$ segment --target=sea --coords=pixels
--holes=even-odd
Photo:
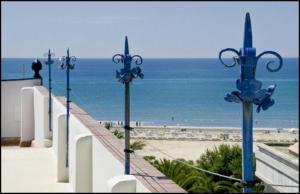
[[[137,78],[133,80],[130,86],[130,103],[131,111],[130,120],[136,122],[142,122],[143,125],[154,126],[160,125],[175,126],[220,127],[242,127],[242,104],[225,102],[224,97],[226,93],[236,90],[236,81],[240,75],[240,66],[228,68],[221,64],[217,58],[207,58],[153,59],[145,58],[141,67],[144,75],[143,79]],[[102,121],[124,121],[124,85],[117,80],[115,71],[121,69],[123,64],[114,64],[111,59],[93,59],[79,58],[75,63],[75,68],[70,71],[71,100],[97,120]],[[276,84],[277,86],[272,97],[275,101],[274,105],[267,110],[256,113],[256,105],[253,109],[255,128],[299,128],[299,58],[283,58],[283,68],[277,72],[269,72],[266,68],[267,59],[261,59],[257,65],[256,79],[263,82],[263,88],[267,88],[269,85]],[[1,79],[16,79],[33,77],[31,66],[34,58],[1,58]],[[52,70],[52,83],[53,93],[58,96],[66,96],[66,70],[59,69],[60,61],[56,58],[51,66]],[[40,73],[43,78],[43,85],[48,88],[48,69],[44,58],[39,58],[43,65]]]

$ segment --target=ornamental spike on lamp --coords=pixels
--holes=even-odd
[[[124,151],[125,155],[125,174],[130,174],[130,153],[133,153],[133,150],[130,149],[130,130],[132,129],[130,126],[130,82],[135,78],[139,77],[142,79],[144,75],[143,76],[141,68],[139,67],[143,62],[142,56],[136,55],[131,56],[129,53],[129,48],[127,36],[125,36],[125,43],[124,54],[117,54],[112,57],[113,62],[117,64],[121,62],[124,66],[124,67],[120,69],[120,71],[116,70],[116,77],[120,82],[124,84],[125,88],[125,123],[124,127],[125,133],[125,147]],[[134,61],[137,67],[131,68],[131,63]]]
[[[45,64],[48,65],[48,74],[49,84],[48,82],[49,86],[49,104],[48,108],[49,124],[49,131],[52,131],[52,100],[51,95],[52,91],[51,80],[52,82],[51,77],[51,64],[55,63],[54,62],[51,58],[55,56],[54,52],[53,54],[49,48],[48,53],[46,53],[45,52],[44,57],[47,57],[47,61],[45,61]]]
[[[236,82],[236,86],[238,90],[227,94],[224,98],[226,101],[231,102],[242,103],[243,110],[242,149],[242,173],[244,185],[244,192],[248,193],[252,192],[252,187],[254,183],[253,158],[253,104],[257,106],[256,112],[258,113],[262,110],[266,110],[274,104],[274,101],[271,97],[277,85],[271,85],[266,89],[261,89],[263,83],[255,79],[256,68],[258,60],[265,54],[271,54],[278,58],[279,64],[276,68],[272,68],[269,66],[275,62],[271,60],[266,63],[266,67],[269,72],[277,72],[282,68],[283,61],[280,55],[273,51],[266,51],[256,56],[256,50],[252,44],[252,32],[250,14],[246,13],[244,29],[244,34],[243,47],[238,51],[232,48],[227,48],[220,51],[219,56],[219,61],[227,67],[233,67],[237,64],[240,66],[241,70],[240,78]],[[230,65],[223,62],[222,55],[225,52],[233,52],[236,56],[232,57],[234,62]]]
[[[75,62],[76,61],[76,57],[74,56],[70,56],[69,53],[69,49],[67,49],[67,55],[60,58],[61,62],[60,68],[62,69],[66,69],[67,80],[66,82],[67,100],[66,119],[66,133],[67,131],[66,140],[66,167],[70,166],[69,165],[69,161],[68,157],[69,147],[69,112],[70,106],[69,106],[71,101],[70,98],[70,90],[71,92],[70,83],[70,70],[74,69],[75,65],[76,64],[71,64],[71,61]]]

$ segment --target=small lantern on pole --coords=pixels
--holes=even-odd
[[[76,64],[71,64],[71,61],[75,62],[76,61],[76,57],[74,56],[69,56],[69,49],[67,49],[67,56],[65,56],[61,57],[61,66],[60,64],[61,69],[66,69],[67,81],[66,88],[67,94],[67,98],[66,121],[66,133],[67,131],[66,140],[66,151],[67,149],[66,156],[66,167],[70,166],[69,165],[68,155],[69,149],[69,112],[69,105],[71,101],[70,100],[70,95],[69,95],[71,90],[70,85],[69,79],[70,77],[70,70],[74,69],[75,65]]]
[[[125,131],[125,147],[124,151],[125,155],[125,174],[130,174],[130,153],[133,153],[133,150],[130,149],[130,130],[132,129],[130,126],[130,83],[134,77],[135,78],[139,77],[142,79],[144,75],[140,72],[142,71],[140,67],[139,67],[143,62],[143,60],[141,56],[137,55],[131,56],[129,53],[129,49],[127,35],[125,38],[125,49],[124,54],[117,54],[112,57],[113,62],[117,64],[117,63],[121,63],[120,62],[124,64],[124,68],[121,68],[120,71],[116,71],[116,77],[119,81],[125,85],[125,123],[124,127]],[[133,68],[131,68],[131,62],[134,61],[137,66]]]
[[[47,51],[49,52],[44,54],[44,57],[47,57],[47,61],[45,61],[45,64],[48,65],[48,74],[49,84],[48,82],[49,86],[49,104],[48,108],[49,122],[49,131],[52,131],[52,100],[51,95],[52,91],[51,80],[52,82],[51,75],[51,64],[55,63],[54,62],[52,59],[52,57],[56,56],[53,54],[55,53],[51,53],[50,49]]]
[[[281,69],[283,62],[281,56],[277,53],[273,51],[266,51],[256,56],[256,49],[252,45],[252,33],[250,15],[248,12],[245,19],[244,34],[244,40],[243,47],[238,51],[232,48],[227,48],[220,51],[219,56],[219,61],[227,67],[234,67],[237,63],[241,68],[240,80],[239,78],[236,82],[236,86],[239,91],[234,91],[224,97],[225,101],[231,102],[242,103],[243,109],[242,150],[242,172],[243,180],[245,184],[244,191],[246,193],[252,192],[251,188],[254,182],[253,159],[253,104],[257,105],[256,113],[259,113],[261,109],[266,110],[274,104],[274,101],[271,97],[277,85],[271,85],[266,89],[261,89],[263,83],[255,79],[256,68],[258,60],[265,54],[269,54],[273,55],[279,59],[279,66],[273,69],[269,66],[275,62],[271,60],[266,63],[266,67],[269,72],[275,72]],[[225,64],[222,58],[222,54],[227,51],[232,52],[237,55],[233,58],[234,62],[231,65]]]

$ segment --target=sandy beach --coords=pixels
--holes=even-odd
[[[218,127],[186,127],[170,126],[166,127],[154,126],[139,126],[137,127],[133,126],[133,130],[131,132],[131,138],[136,139],[161,140],[186,140],[193,141],[191,140],[212,141],[217,141],[240,142],[242,139],[242,132],[240,128]],[[299,129],[293,128],[282,128],[278,129],[270,128],[254,128],[253,138],[254,142],[280,142],[284,143],[293,142],[298,140]],[[113,127],[112,130],[116,129],[123,133],[123,127]]]
[[[158,158],[171,158],[164,154],[165,153],[175,158],[183,158],[189,160],[196,160],[208,149],[212,149],[220,144],[237,145],[241,146],[242,137],[241,128],[231,128],[209,127],[202,128],[196,127],[181,127],[175,126],[169,127],[147,126],[134,127],[134,130],[131,131],[131,141],[143,140],[147,145],[141,150],[137,150],[136,153],[143,156],[147,156],[152,155]],[[282,129],[260,128],[258,129],[254,129],[253,137],[254,141],[253,151],[255,152],[257,149],[256,145],[260,143],[272,143],[286,146],[294,142],[299,141],[299,129]],[[118,127],[110,129],[112,130],[118,129],[121,133],[123,128]]]
[[[143,141],[147,144],[146,145],[142,150],[137,150],[136,153],[142,156],[147,156],[151,155],[156,157],[157,158],[162,158],[173,159],[169,157],[166,154],[170,155],[175,158],[183,158],[187,160],[197,160],[207,149],[211,149],[210,150],[214,148],[214,146],[218,146],[225,143],[225,144],[232,145],[237,145],[241,146],[241,142],[236,142],[214,141],[190,141],[170,140],[145,140]],[[257,150],[256,145],[258,143],[254,143],[254,151],[256,151]]]

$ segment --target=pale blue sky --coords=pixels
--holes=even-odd
[[[278,52],[284,57],[298,57],[299,47],[298,2],[1,2],[1,51],[2,57],[42,57],[49,47],[59,56],[65,55],[68,47],[70,48],[70,54],[79,57],[108,58],[117,53],[122,53],[124,48],[124,36],[128,36],[131,54],[139,54],[145,58],[180,58],[184,57],[203,58],[217,57],[220,50],[224,48],[231,47],[238,49],[242,46],[243,26],[246,12],[250,12],[252,22],[253,38],[254,47],[260,52],[267,50],[273,50]]]

